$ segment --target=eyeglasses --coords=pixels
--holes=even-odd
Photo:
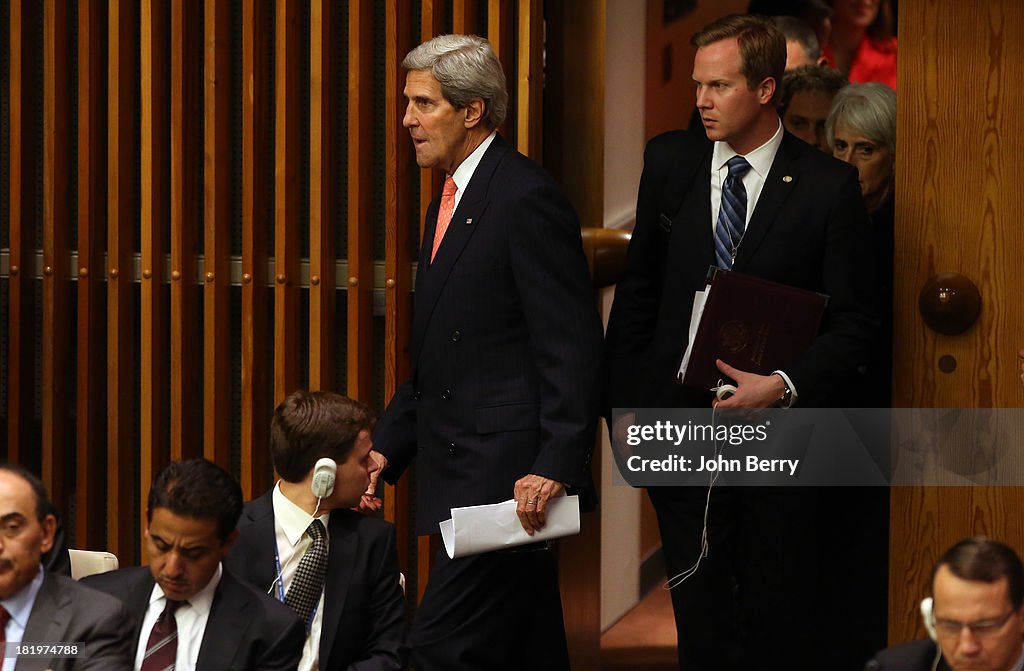
[[[980,620],[967,623],[945,619],[935,619],[935,625],[940,635],[949,636],[959,636],[965,627],[969,630],[972,636],[982,638],[996,634],[1018,610],[1014,608],[1003,616],[997,618]]]

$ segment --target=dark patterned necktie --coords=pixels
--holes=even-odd
[[[741,178],[749,171],[751,165],[741,156],[735,156],[727,162],[728,175],[724,181],[722,189],[722,199],[715,232],[715,249],[717,266],[722,269],[730,269],[733,263],[735,252],[742,238],[745,226],[747,207],[747,194]]]
[[[319,600],[323,587],[327,563],[326,531],[322,522],[316,518],[305,531],[313,540],[298,564],[285,599],[285,604],[295,611],[308,626],[309,617]]]
[[[175,667],[177,650],[177,628],[175,612],[183,602],[167,599],[165,607],[153,626],[147,644],[145,654],[140,671],[173,671]]]

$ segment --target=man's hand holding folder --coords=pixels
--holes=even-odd
[[[711,402],[713,406],[720,409],[759,408],[767,408],[776,406],[784,394],[786,387],[785,382],[780,375],[774,374],[765,376],[739,370],[731,366],[720,359],[715,359],[716,366],[723,374],[736,382],[737,392],[723,400],[716,399]]]
[[[828,298],[824,295],[732,271],[714,271],[705,291],[695,299],[691,317],[690,340],[676,378],[681,384],[704,390],[713,389],[726,381],[735,382],[736,393],[713,404],[719,408],[765,408],[779,405],[788,392],[788,380],[779,373],[803,354],[817,335]]]

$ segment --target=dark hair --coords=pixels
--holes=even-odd
[[[20,477],[28,483],[33,492],[36,506],[36,517],[41,524],[45,519],[47,515],[55,515],[55,508],[48,498],[47,490],[39,477],[21,466],[9,464],[0,464],[0,470],[8,472]]]
[[[366,404],[332,392],[299,390],[291,394],[276,407],[272,420],[270,446],[274,466],[281,478],[289,482],[301,482],[320,458],[329,457],[340,463],[347,459],[361,430],[372,430],[375,418],[373,412]]]
[[[889,0],[880,0],[879,7],[875,20],[868,28],[866,32],[873,40],[889,46],[894,35],[894,18],[891,4]]]
[[[981,536],[977,536],[960,541],[946,552],[938,561],[933,571],[932,578],[933,585],[935,575],[942,566],[946,566],[956,576],[964,580],[988,583],[993,583],[1005,578],[1007,582],[1007,591],[1009,599],[1015,609],[1024,604],[1024,567],[1020,558],[1012,548],[1000,542]]]
[[[841,73],[828,67],[816,65],[810,65],[798,68],[787,73],[783,79],[781,96],[779,100],[780,115],[784,116],[787,109],[796,93],[820,91],[833,97],[842,89],[848,85],[848,81]]]
[[[204,459],[194,459],[171,463],[160,471],[150,489],[147,506],[147,520],[152,521],[153,511],[157,508],[164,508],[177,515],[203,520],[216,520],[218,527],[217,534],[221,541],[226,540],[229,534],[235,529],[242,510],[242,493],[239,483],[226,471],[215,464]]]
[[[786,40],[798,43],[803,49],[809,60],[816,61],[820,58],[821,50],[817,36],[812,27],[805,21],[796,17],[783,15],[772,17],[771,21],[780,31]]]
[[[753,90],[767,78],[773,78],[777,85],[772,99],[779,95],[787,57],[785,36],[768,20],[748,15],[735,14],[724,17],[709,24],[691,38],[690,45],[700,48],[725,40],[736,38],[742,59],[741,72],[747,80],[748,89]]]

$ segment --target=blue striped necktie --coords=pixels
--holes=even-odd
[[[744,157],[736,155],[727,162],[728,174],[722,186],[722,199],[715,232],[715,249],[717,266],[722,269],[731,269],[736,251],[744,232],[747,207],[747,195],[742,179],[751,167]]]

